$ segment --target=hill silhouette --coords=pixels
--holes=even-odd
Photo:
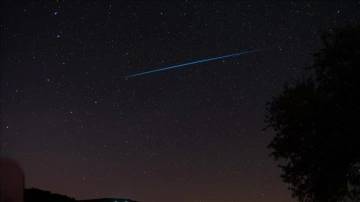
[[[99,199],[95,199],[85,200],[81,200],[78,202],[139,202],[137,201],[132,200],[128,199],[114,198],[103,198]]]
[[[81,200],[77,200],[74,198],[59,194],[53,193],[49,191],[42,190],[35,188],[31,188],[29,189],[25,189],[24,192],[24,202],[40,202],[38,201],[45,202],[138,202],[133,200],[128,199],[116,198],[103,198],[97,199]]]

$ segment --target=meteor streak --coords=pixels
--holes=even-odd
[[[231,57],[235,57],[246,54],[262,51],[267,50],[265,49],[258,49],[256,50],[246,51],[233,54],[232,54],[221,56],[210,58],[194,61],[176,65],[170,66],[152,70],[139,73],[126,76],[125,79],[129,78],[144,75],[158,72],[176,68],[192,65],[205,62],[227,58]]]

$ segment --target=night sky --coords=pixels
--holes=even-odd
[[[263,131],[266,102],[281,92],[284,83],[304,74],[304,69],[311,65],[313,56],[321,47],[319,30],[344,26],[349,23],[360,22],[360,1],[337,2],[319,2],[221,1],[217,2],[197,1],[125,1],[44,1],[28,2],[2,0],[1,24],[1,154],[16,159],[23,168],[26,176],[26,187],[35,187],[81,199],[108,197],[122,197],[147,202],[220,202],[257,202],[291,201],[290,193],[279,177],[280,170],[268,155],[270,151],[266,147],[274,134],[270,131]],[[192,61],[257,49],[268,50],[125,79],[128,75]]]

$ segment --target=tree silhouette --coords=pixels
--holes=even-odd
[[[349,26],[344,28],[325,31],[322,36],[324,46],[315,57],[314,65],[309,68],[312,72],[312,76],[298,80],[292,85],[286,85],[280,95],[274,98],[267,106],[268,113],[266,118],[267,128],[272,128],[275,132],[275,136],[267,147],[271,149],[271,154],[275,159],[282,170],[281,178],[288,184],[293,196],[302,201],[330,202],[337,201],[360,201],[360,124],[357,120],[360,115],[360,26],[354,27]]]

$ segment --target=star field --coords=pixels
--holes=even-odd
[[[1,19],[1,154],[16,159],[24,169],[27,187],[35,187],[81,199],[119,197],[149,202],[218,201],[243,201],[250,202],[291,201],[290,193],[279,177],[280,170],[268,155],[267,145],[274,135],[269,131],[263,132],[264,125],[265,104],[282,89],[284,83],[304,74],[304,69],[311,64],[313,56],[321,47],[320,30],[333,28],[359,22],[360,6],[358,1],[340,2],[328,2],[212,1],[179,1],[175,2],[159,1],[89,1],[23,2],[6,0],[2,2]],[[195,65],[187,68],[176,69],[146,76],[124,79],[127,75],[209,57],[264,48],[272,48],[267,51]]]

